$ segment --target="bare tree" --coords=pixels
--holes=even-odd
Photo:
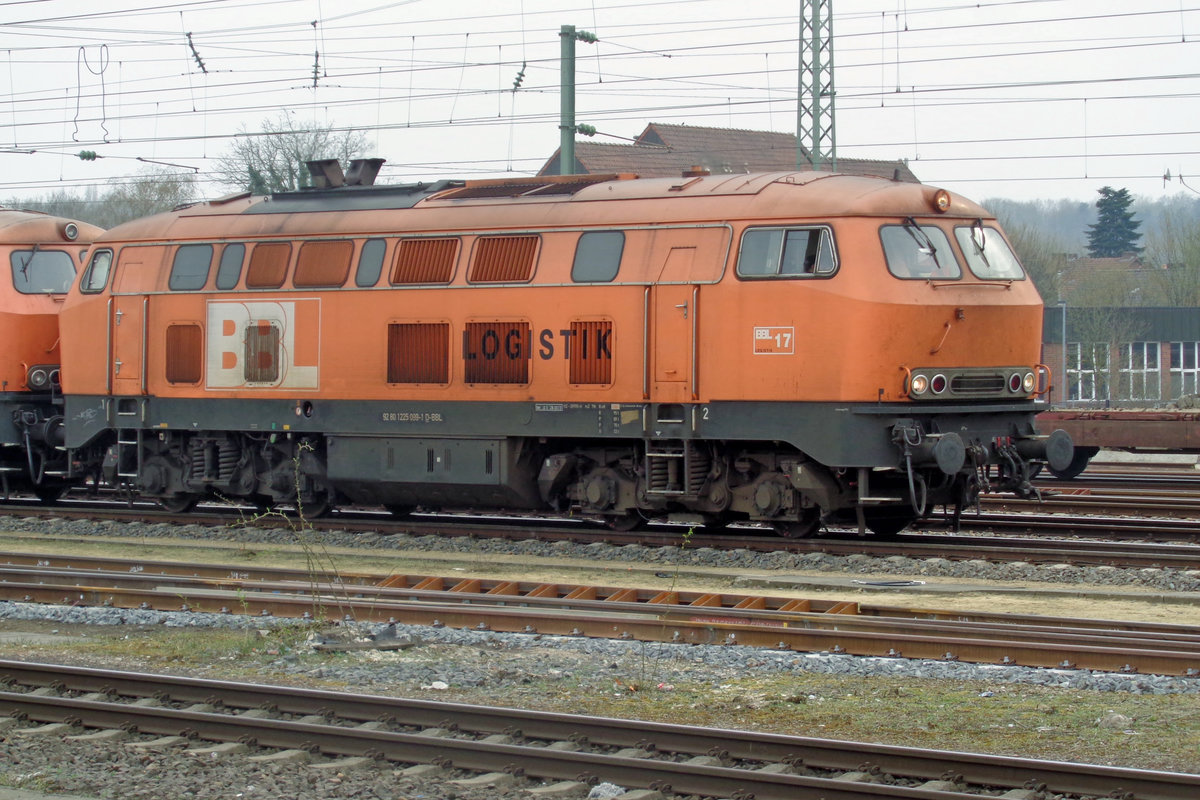
[[[194,175],[165,168],[150,167],[101,194],[95,185],[78,194],[60,190],[42,198],[28,199],[10,199],[3,204],[12,208],[21,208],[88,222],[104,228],[109,228],[132,219],[163,212],[196,199],[197,193]]]
[[[103,197],[107,227],[129,220],[170,210],[178,206],[195,201],[198,197],[193,174],[159,168],[143,170],[135,180],[116,186]]]
[[[212,175],[217,181],[236,190],[250,191],[256,194],[295,190],[307,186],[309,177],[305,164],[309,160],[335,158],[342,162],[364,155],[369,143],[365,134],[354,130],[336,131],[333,127],[295,121],[286,111],[276,117],[263,120],[259,133],[250,133],[243,127],[227,152],[217,159]]]
[[[1200,306],[1200,225],[1189,215],[1172,209],[1162,216],[1158,226],[1147,237],[1147,260],[1155,267],[1154,280],[1161,304],[1169,306]]]
[[[1051,235],[1030,225],[1005,223],[1005,230],[1014,250],[1045,301],[1053,304],[1060,296],[1061,276],[1065,269],[1068,261],[1064,246]]]

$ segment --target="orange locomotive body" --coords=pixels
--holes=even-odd
[[[343,499],[406,511],[417,506],[551,509],[601,518],[618,528],[661,514],[765,521],[794,536],[835,518],[890,533],[942,503],[962,507],[990,480],[998,487],[1027,492],[1030,462],[1070,460],[1070,439],[1034,431],[1042,305],[992,217],[965,199],[929,187],[862,177],[800,172],[654,179],[595,176],[392,186],[336,186],[273,196],[228,198],[121,225],[100,239],[62,314],[68,448],[77,466],[181,508],[208,494],[299,505],[315,512]]]
[[[92,225],[36,212],[0,209],[0,259],[5,265],[0,284],[0,401],[0,487],[5,496],[12,490],[33,490],[45,498],[57,497],[63,486],[59,473],[65,472],[61,449],[62,396],[59,390],[59,348],[58,315],[77,270],[83,266],[88,245],[102,230]]]

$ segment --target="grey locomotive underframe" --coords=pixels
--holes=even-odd
[[[105,480],[127,484],[151,496],[226,494],[286,501],[290,493],[309,503],[322,493],[395,508],[418,506],[552,508],[604,517],[640,511],[692,511],[718,518],[728,512],[759,520],[813,521],[818,510],[863,521],[862,509],[891,512],[907,521],[926,512],[926,503],[967,503],[989,480],[984,471],[991,466],[1014,491],[1027,489],[1031,461],[1069,458],[1069,441],[1036,435],[1033,402],[946,405],[728,402],[697,404],[607,403],[329,401],[317,399],[245,400],[70,396],[65,407],[68,452],[104,451]]]

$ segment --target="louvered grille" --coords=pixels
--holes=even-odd
[[[279,288],[285,279],[291,250],[291,243],[261,243],[255,245],[251,253],[250,262],[246,280],[246,287],[250,289],[271,288]]]
[[[245,336],[245,380],[250,383],[275,383],[278,379],[279,329],[268,322],[261,322],[256,325],[247,326]]]
[[[166,361],[165,368],[167,381],[176,384],[196,384],[201,380],[202,348],[202,334],[200,326],[195,324],[172,324],[166,328]]]
[[[528,384],[531,340],[531,330],[529,324],[524,322],[500,322],[467,323],[464,332],[464,380],[469,383]]]
[[[296,288],[330,288],[343,286],[348,275],[353,249],[353,243],[349,241],[312,241],[304,243],[300,248],[293,283]]]
[[[397,248],[391,283],[398,284],[447,283],[452,279],[459,244],[458,238],[438,238],[434,239],[402,239]]]
[[[474,260],[469,277],[472,282],[524,282],[532,278],[538,243],[538,236],[495,236],[480,238],[476,243]]]
[[[388,325],[388,383],[421,383],[444,384],[449,383],[449,325],[445,323],[394,323]]]
[[[610,384],[612,380],[612,364],[611,345],[612,323],[608,321],[571,322],[571,342],[569,380],[571,384]]]

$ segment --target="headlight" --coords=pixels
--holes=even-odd
[[[1008,385],[1009,391],[1015,393],[1020,392],[1022,385],[1022,376],[1018,373],[1014,373],[1009,376]]]
[[[922,375],[915,375],[911,378],[909,393],[915,395],[923,394],[928,388],[928,380],[926,376]]]
[[[1032,392],[1034,390],[1036,383],[1036,379],[1034,373],[1030,372],[1025,374],[1022,384],[1023,391],[1027,394]]]
[[[948,385],[948,381],[945,375],[939,374],[933,377],[930,382],[931,388],[934,394],[940,394],[944,392]]]
[[[27,373],[27,386],[30,391],[44,391],[50,387],[50,368],[41,365],[37,365],[30,368]]]

